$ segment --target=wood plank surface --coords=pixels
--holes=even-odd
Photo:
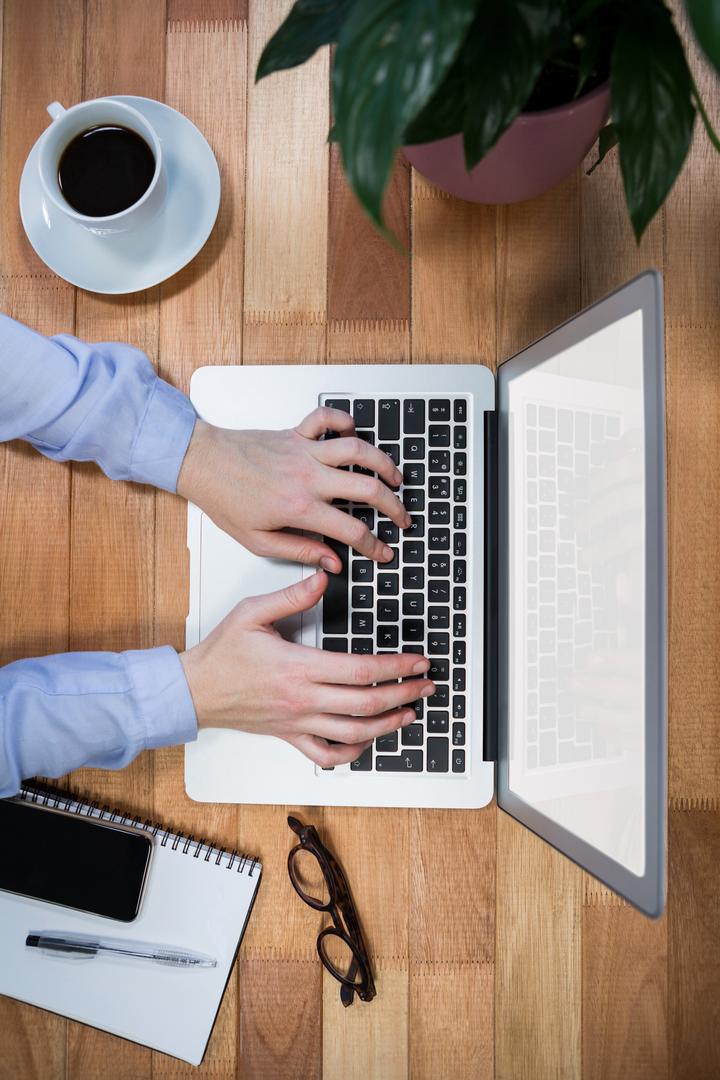
[[[448,198],[399,159],[388,191],[385,212],[401,246],[393,249],[372,230],[344,181],[336,147],[329,147],[329,56],[324,49],[304,68],[254,83],[256,59],[292,0],[0,0],[0,309],[47,334],[68,331],[90,340],[123,340],[145,351],[165,379],[186,390],[193,370],[206,363],[497,363],[648,265],[664,271],[666,312],[670,615],[669,895],[667,915],[651,923],[493,806],[475,812],[199,805],[185,797],[180,747],[144,755],[123,773],[80,770],[70,781],[90,795],[263,858],[263,885],[201,1069],[6,999],[0,999],[0,1080],[177,1080],[195,1075],[231,1080],[446,1080],[616,1080],[703,1080],[720,1076],[720,944],[717,914],[720,889],[720,585],[717,554],[720,513],[720,284],[718,159],[698,126],[687,167],[639,248],[630,233],[615,154],[588,179],[581,171],[538,200],[512,207],[482,207]],[[17,187],[26,154],[48,121],[44,106],[109,93],[157,97],[189,116],[207,136],[220,165],[223,201],[207,247],[182,273],[147,293],[114,299],[75,290],[51,273],[28,246],[17,212]],[[184,503],[173,495],[106,480],[95,467],[52,464],[22,444],[0,447],[0,662],[74,648],[183,647],[188,585]],[[321,970],[314,943],[324,918],[299,902],[287,879],[288,809],[315,825],[346,867],[376,970],[377,1000],[342,1008],[337,983]],[[688,53],[711,116],[720,120],[718,81],[688,37]]]

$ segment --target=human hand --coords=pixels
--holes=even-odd
[[[227,727],[248,732],[273,735],[289,742],[317,764],[327,767],[347,763],[358,757],[374,739],[415,721],[415,712],[407,704],[434,692],[434,684],[425,678],[410,678],[428,671],[429,661],[416,654],[350,655],[323,651],[284,641],[272,623],[315,606],[327,585],[327,576],[321,572],[282,591],[242,600],[201,643],[180,655],[197,714],[199,727]]]
[[[353,419],[342,411],[322,407],[313,411],[295,429],[276,431],[240,431],[217,428],[198,419],[178,479],[177,492],[197,505],[221,528],[254,553],[323,567],[332,573],[341,571],[341,561],[331,547],[319,540],[283,530],[292,529],[318,533],[344,543],[376,562],[387,562],[394,553],[371,533],[364,523],[330,504],[337,498],[373,507],[403,529],[410,524],[410,515],[389,487],[401,485],[402,475],[385,453],[355,437]],[[378,478],[341,470],[339,466],[357,464],[378,474]],[[319,441],[328,429],[342,437]]]

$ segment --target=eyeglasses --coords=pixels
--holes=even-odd
[[[341,866],[321,841],[316,829],[311,825],[305,826],[293,816],[288,816],[288,824],[301,841],[288,854],[288,870],[291,883],[302,900],[315,910],[329,912],[334,925],[323,929],[317,938],[317,948],[321,961],[330,974],[341,983],[341,1000],[345,1007],[353,1003],[355,992],[364,1001],[371,1001],[376,994],[369,958],[348,884]]]

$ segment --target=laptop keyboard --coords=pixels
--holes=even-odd
[[[394,560],[379,565],[336,541],[324,538],[343,561],[343,574],[331,575],[323,602],[318,644],[325,650],[358,653],[413,652],[426,655],[432,664],[427,676],[436,683],[436,694],[415,703],[416,722],[403,729],[381,737],[349,766],[322,771],[450,775],[466,774],[469,751],[469,720],[470,714],[468,658],[470,574],[468,523],[469,448],[473,444],[469,420],[470,399],[461,396],[399,395],[390,398],[347,395],[323,395],[320,403],[352,414],[359,437],[385,451],[405,477],[399,495],[413,521],[405,531],[370,507],[342,502],[337,505],[364,520],[370,530],[394,550]],[[352,471],[367,472],[356,465]]]

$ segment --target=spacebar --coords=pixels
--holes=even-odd
[[[347,568],[348,558],[348,547],[332,539],[325,537],[324,541],[340,558],[343,567],[339,574],[328,573],[328,585],[323,600],[323,633],[327,635],[348,633],[348,572]]]

